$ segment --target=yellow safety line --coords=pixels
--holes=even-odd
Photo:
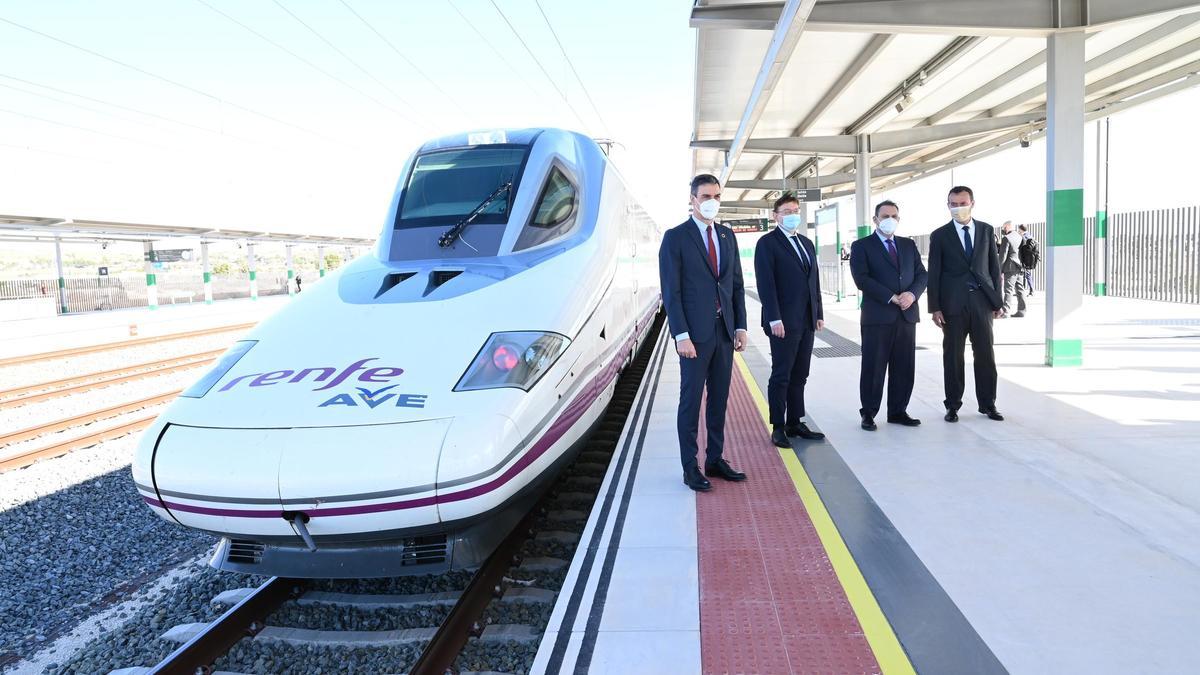
[[[807,511],[879,665],[886,675],[915,674],[915,670],[846,545],[803,466],[793,451],[780,448],[780,456]],[[735,354],[738,367],[766,426],[770,429],[768,405],[741,355]]]

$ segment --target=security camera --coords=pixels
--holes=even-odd
[[[107,241],[102,241],[100,243],[102,250],[106,250],[108,248],[109,242]]]
[[[1019,137],[1019,144],[1021,148],[1028,148],[1031,144],[1031,140],[1028,134],[1021,134]]]

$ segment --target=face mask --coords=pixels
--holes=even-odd
[[[964,223],[970,220],[972,207],[970,206],[960,206],[958,207],[951,207],[950,211],[954,219],[960,222]]]
[[[882,220],[878,223],[878,229],[886,235],[890,236],[894,234],[898,226],[898,221],[893,218],[889,217]]]
[[[796,231],[802,222],[802,216],[799,214],[790,214],[782,217],[779,222],[781,228],[790,235]]]
[[[715,199],[710,199],[703,202],[699,206],[699,210],[702,217],[708,220],[714,219],[718,214],[720,207],[720,202]]]

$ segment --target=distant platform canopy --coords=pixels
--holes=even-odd
[[[1085,33],[1084,118],[1092,121],[1200,84],[1200,3],[1160,0],[803,0],[755,3],[702,0],[692,10],[691,25],[698,29],[693,143],[695,172],[714,172],[725,184],[723,210],[764,209],[781,190],[820,188],[824,199],[855,194],[855,159],[869,158],[869,190],[893,188],[1041,137],[1047,131],[1047,38],[1059,32]]]
[[[31,242],[41,241],[90,242],[109,240],[150,241],[167,238],[194,237],[208,241],[233,240],[338,246],[373,246],[375,239],[269,232],[263,231],[154,224],[143,224],[62,218],[0,215],[0,241]]]

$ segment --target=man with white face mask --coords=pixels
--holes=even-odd
[[[994,228],[988,224],[972,219],[973,191],[964,185],[950,189],[947,205],[954,219],[930,234],[928,281],[928,306],[935,324],[943,330],[943,355],[946,422],[957,422],[965,386],[965,342],[970,337],[973,354],[976,397],[979,412],[996,421],[1005,419],[995,407],[997,376],[993,346],[993,319],[999,317],[1002,301],[999,294],[1001,275]]]
[[[755,253],[755,268],[757,287],[762,307],[761,324],[770,342],[772,370],[768,385],[769,420],[772,426],[771,440],[777,447],[792,448],[789,437],[795,436],[809,440],[823,439],[825,434],[809,429],[801,419],[806,415],[804,393],[810,368],[815,331],[821,330],[824,324],[819,272],[814,245],[801,230],[803,224],[799,203],[795,196],[786,193],[774,202],[773,219],[779,226],[759,239]]]
[[[720,183],[714,175],[700,174],[693,179],[691,185],[692,217],[665,233],[659,252],[660,282],[670,330],[675,339],[681,374],[677,427],[684,483],[695,491],[711,490],[710,481],[699,471],[697,435],[701,400],[707,390],[705,413],[707,430],[705,475],[731,481],[745,481],[745,474],[734,469],[723,458],[725,416],[734,352],[744,350],[747,338],[743,277],[738,248],[733,231],[714,222],[720,207]]]
[[[927,273],[916,245],[912,239],[896,236],[900,217],[898,207],[893,201],[884,201],[875,206],[875,232],[852,243],[849,264],[854,282],[861,292],[862,302],[860,315],[862,343],[860,377],[861,429],[875,431],[877,426],[874,420],[882,402],[884,379],[888,380],[887,422],[914,427],[921,422],[907,413],[915,376],[915,338],[919,312],[918,301],[927,284]]]

